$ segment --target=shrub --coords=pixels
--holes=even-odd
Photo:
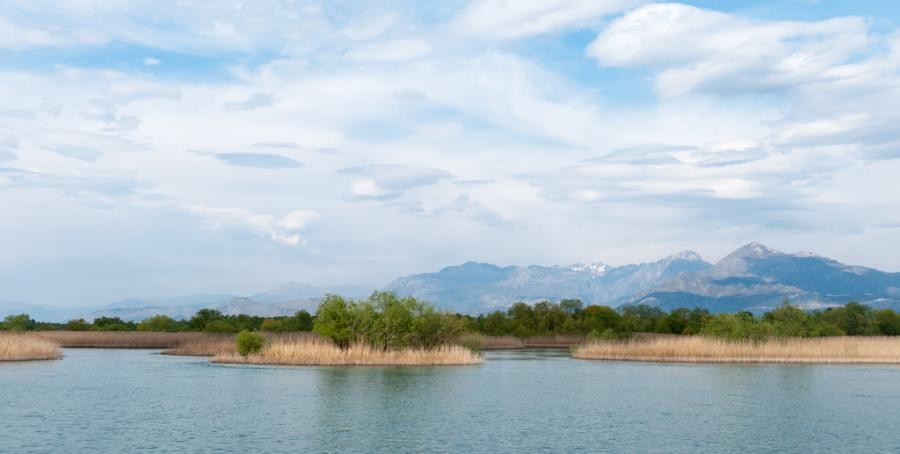
[[[242,330],[236,337],[236,345],[238,353],[243,356],[258,352],[262,349],[265,340],[262,335],[248,330]]]

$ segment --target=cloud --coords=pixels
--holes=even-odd
[[[551,32],[570,27],[579,27],[588,25],[599,18],[624,11],[647,2],[649,0],[557,0],[535,1],[485,0],[474,0],[456,16],[455,25],[464,34],[493,39],[514,39]]]
[[[197,206],[187,206],[188,211],[207,220],[205,228],[213,232],[226,231],[248,231],[257,235],[262,235],[278,243],[288,246],[301,246],[307,244],[307,239],[300,234],[311,224],[319,218],[319,213],[309,210],[299,210],[293,211],[281,217],[265,214],[259,214],[237,208],[216,208]]]
[[[89,162],[97,161],[103,154],[103,153],[91,148],[80,146],[73,146],[62,145],[56,146],[48,147],[49,150],[60,155],[79,160]]]
[[[359,166],[340,169],[339,173],[355,177],[350,186],[350,196],[355,199],[362,200],[386,200],[398,198],[411,189],[435,184],[441,181],[453,178],[451,174],[442,170],[424,167],[415,167],[398,164],[376,164],[372,165]]]
[[[264,93],[255,93],[243,101],[229,102],[225,103],[225,109],[229,111],[246,111],[255,110],[263,107],[272,106],[275,102],[275,97],[270,94]]]
[[[105,204],[108,198],[120,198],[133,196],[139,194],[142,190],[152,187],[147,182],[122,178],[95,176],[63,175],[51,173],[40,172],[19,168],[0,168],[0,189],[47,189],[54,190],[63,195],[92,204],[96,203]]]
[[[865,21],[859,18],[837,18],[813,22],[785,21],[761,21],[676,3],[648,5],[627,13],[602,31],[587,49],[587,54],[605,66],[628,68],[652,68],[656,73],[657,91],[667,97],[695,91],[732,92],[788,89],[801,84],[841,78],[839,68],[866,49],[870,42]]]
[[[213,157],[227,164],[235,166],[261,168],[266,169],[289,168],[300,168],[303,164],[291,158],[277,154],[238,152],[218,153],[199,151],[194,151],[193,153],[200,155]]]
[[[370,43],[346,52],[345,57],[351,60],[366,62],[396,62],[410,60],[420,58],[430,53],[432,47],[427,43],[421,40],[405,39],[399,39],[382,42]]]
[[[162,63],[160,59],[155,58],[151,57],[145,57],[142,61],[145,66],[156,66]]]

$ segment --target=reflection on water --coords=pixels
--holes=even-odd
[[[485,363],[477,366],[409,368],[388,367],[338,368],[235,367],[210,365],[204,359],[161,356],[145,350],[67,350],[63,361],[0,365],[0,419],[3,425],[0,452],[115,452],[125,450],[261,452],[511,452],[534,451],[724,452],[898,451],[900,444],[894,434],[900,420],[893,408],[900,400],[900,368],[857,366],[684,365],[571,360],[566,349],[485,351]]]

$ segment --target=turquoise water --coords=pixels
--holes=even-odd
[[[572,360],[563,350],[487,352],[485,364],[479,366],[420,368],[289,368],[210,365],[205,359],[163,356],[148,350],[66,350],[64,361],[0,364],[0,452],[119,452],[123,451],[192,452],[551,452],[605,451],[624,452],[863,452],[900,450],[900,367],[682,365]]]

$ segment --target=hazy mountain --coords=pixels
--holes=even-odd
[[[740,310],[763,312],[778,306],[785,298],[802,307],[813,309],[845,304],[850,301],[856,301],[878,307],[900,307],[900,273],[887,273],[869,268],[847,265],[828,258],[808,253],[786,254],[757,243],[750,243],[734,251],[709,269],[680,275],[635,296],[630,303],[655,305],[667,310],[679,307],[703,307],[715,312],[732,312]]]
[[[564,266],[514,266],[500,267],[490,264],[471,262],[445,268],[435,273],[418,274],[399,278],[387,286],[386,290],[393,291],[401,295],[410,295],[430,302],[444,309],[466,313],[481,313],[497,309],[506,309],[512,302],[548,300],[555,301],[567,298],[577,298],[588,304],[603,304],[615,306],[628,301],[636,292],[652,287],[681,273],[707,269],[712,266],[695,253],[687,251],[655,262],[614,267],[599,263]]]
[[[294,282],[290,282],[279,286],[269,290],[252,295],[248,298],[256,302],[267,303],[275,303],[318,298],[328,294],[335,294],[353,298],[367,297],[376,289],[372,286],[360,285],[347,285],[327,287],[323,287]]]
[[[375,289],[371,286],[359,285],[352,285],[328,287],[321,287],[292,282],[246,297],[240,297],[228,294],[202,294],[160,299],[130,299],[118,301],[84,314],[84,318],[91,319],[102,316],[116,317],[131,321],[139,321],[158,314],[163,314],[178,319],[189,318],[202,308],[216,309],[227,315],[245,314],[266,317],[293,314],[302,309],[314,314],[322,297],[327,294],[338,294],[349,297],[366,297]]]
[[[8,315],[19,314],[28,314],[34,319],[42,321],[59,322],[66,321],[90,309],[81,307],[60,307],[45,305],[36,305],[13,302],[0,302],[0,319]]]

